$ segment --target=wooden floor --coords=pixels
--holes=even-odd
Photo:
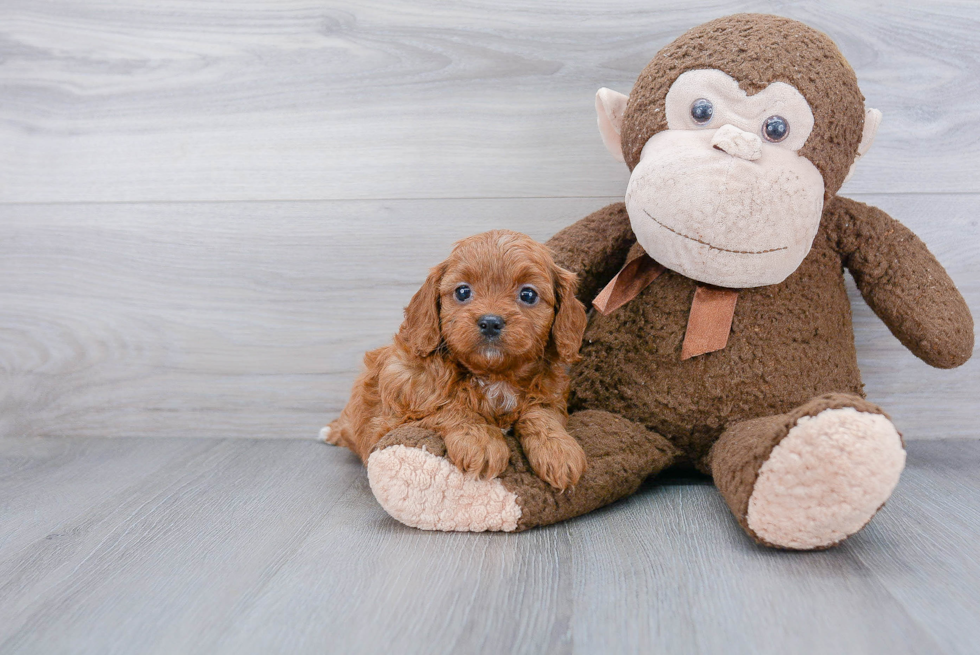
[[[746,541],[710,484],[679,480],[651,485],[623,503],[572,522],[520,535],[445,535],[411,531],[384,517],[350,455],[309,441],[343,406],[363,352],[389,340],[412,293],[454,240],[489,228],[512,228],[542,239],[624,194],[628,171],[607,154],[596,131],[593,94],[602,85],[626,93],[655,51],[695,24],[735,11],[775,12],[802,20],[832,35],[854,67],[868,103],[885,114],[878,138],[841,194],[881,207],[924,238],[980,317],[980,5],[974,0],[862,3],[845,0],[564,0],[560,2],[403,0],[164,0],[3,0],[0,4],[0,653],[372,652],[973,653],[980,651],[980,515],[980,357],[953,371],[932,370],[901,347],[851,286],[859,358],[869,398],[885,407],[910,444],[910,465],[894,498],[869,528],[837,550],[801,555],[760,550]]]
[[[909,465],[894,496],[868,527],[836,550],[812,553],[778,552],[757,547],[741,532],[714,487],[702,480],[672,479],[649,484],[628,500],[573,521],[516,535],[428,533],[407,528],[387,517],[371,496],[362,467],[348,452],[313,442],[283,440],[12,438],[0,442],[0,653],[545,653],[976,653],[980,624],[980,442],[948,440],[910,443]]]

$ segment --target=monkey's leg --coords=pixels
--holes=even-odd
[[[743,529],[760,544],[781,548],[801,550],[828,548],[837,544],[866,525],[891,494],[904,467],[905,453],[900,435],[881,409],[859,397],[847,394],[827,394],[813,399],[789,413],[750,420],[730,426],[714,445],[706,462],[720,491]]]
[[[586,471],[574,488],[560,492],[534,474],[516,439],[506,436],[512,454],[508,467],[497,479],[483,480],[461,473],[446,457],[445,445],[435,433],[412,426],[405,426],[392,431],[378,443],[368,459],[367,468],[371,488],[382,507],[393,517],[406,525],[431,530],[458,531],[519,531],[560,521],[584,514],[633,493],[647,477],[664,469],[677,459],[678,451],[663,437],[623,418],[606,412],[590,410],[574,414],[568,420],[567,431],[583,446],[587,459]]]

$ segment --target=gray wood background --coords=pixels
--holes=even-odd
[[[735,11],[769,11],[801,19],[833,35],[856,70],[869,104],[885,113],[878,140],[843,193],[884,208],[924,237],[980,315],[980,131],[980,10],[975,2],[654,2],[647,0],[548,2],[312,2],[305,0],[118,2],[3,0],[0,4],[0,436],[310,438],[344,403],[363,351],[388,341],[413,290],[456,238],[496,226],[519,229],[541,239],[623,194],[628,172],[606,154],[596,130],[592,96],[601,85],[625,92],[657,49],[694,24]],[[859,350],[870,398],[886,406],[908,438],[980,437],[975,427],[980,361],[951,372],[931,370],[904,350],[855,295]]]

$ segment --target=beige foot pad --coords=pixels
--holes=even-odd
[[[521,514],[516,495],[506,489],[499,479],[483,480],[465,475],[449,461],[419,448],[395,445],[372,453],[368,460],[367,469],[370,486],[376,498],[388,514],[405,525],[426,530],[455,531],[514,531]]]
[[[869,521],[894,490],[905,463],[905,454],[899,434],[886,417],[849,408],[825,410],[814,416],[801,418],[772,452],[760,469],[748,506],[747,520],[750,528],[758,537],[772,545],[795,549],[810,549],[831,546],[858,531]]]

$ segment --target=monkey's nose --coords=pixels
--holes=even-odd
[[[759,159],[762,153],[761,149],[762,141],[759,136],[742,130],[728,123],[717,130],[711,140],[711,146],[723,151],[732,156],[751,161]]]
[[[488,339],[494,339],[498,337],[505,325],[505,320],[499,315],[486,314],[481,316],[477,319],[477,324],[482,335]]]

